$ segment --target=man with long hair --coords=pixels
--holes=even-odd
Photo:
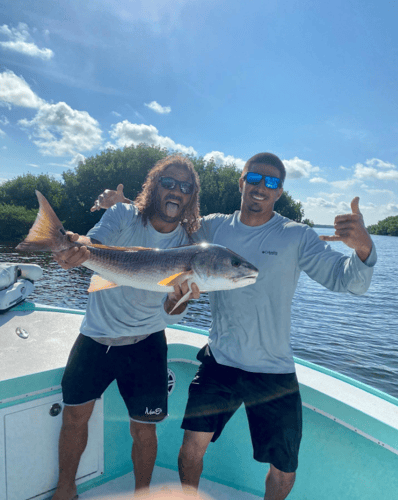
[[[167,417],[168,382],[167,375],[167,345],[164,331],[167,324],[176,323],[181,319],[187,303],[183,303],[170,314],[179,299],[189,291],[186,281],[172,293],[167,294],[136,289],[131,287],[118,287],[89,294],[86,313],[81,326],[79,335],[71,351],[62,381],[64,407],[63,420],[59,443],[59,480],[53,500],[73,500],[76,496],[75,477],[81,456],[87,444],[89,420],[95,404],[112,381],[116,379],[120,393],[127,407],[130,419],[130,430],[133,440],[132,454],[136,492],[145,491],[149,487],[157,453],[156,425]],[[199,206],[199,179],[191,161],[179,155],[172,155],[161,160],[149,171],[142,190],[133,204],[118,203],[107,210],[97,225],[84,237],[74,233],[68,233],[71,240],[80,242],[86,245],[98,243],[109,246],[167,248],[188,244],[190,235],[198,228]],[[58,253],[55,259],[66,270],[83,263],[89,257],[89,250],[84,246]],[[192,298],[199,298],[199,289],[194,284],[191,294]]]

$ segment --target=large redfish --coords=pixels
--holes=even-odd
[[[118,286],[129,286],[140,289],[164,292],[172,291],[174,286],[187,280],[190,289],[192,283],[196,283],[201,292],[232,289],[246,286],[255,283],[259,270],[237,254],[222,246],[214,244],[203,243],[165,249],[156,249],[137,247],[112,247],[94,244],[86,245],[90,251],[90,257],[82,265],[98,273],[92,277],[88,293]],[[62,224],[46,199],[40,192],[36,191],[40,207],[37,217],[25,240],[15,248],[21,251],[51,251],[55,253],[83,244],[70,241]],[[187,299],[189,291],[175,307]]]

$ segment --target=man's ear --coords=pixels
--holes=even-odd
[[[243,190],[243,186],[244,180],[242,176],[239,180],[239,191],[241,194]]]
[[[283,188],[279,188],[280,190],[279,196],[278,197],[276,201],[279,200],[283,193]]]

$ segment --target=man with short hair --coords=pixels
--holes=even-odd
[[[71,351],[62,381],[63,398],[65,406],[59,444],[59,482],[52,500],[73,500],[76,496],[75,477],[81,456],[87,444],[88,422],[94,408],[95,400],[99,398],[115,378],[130,415],[130,431],[133,438],[132,457],[134,469],[136,491],[148,490],[156,458],[157,448],[156,424],[167,417],[168,380],[167,375],[167,345],[164,331],[167,324],[178,322],[187,304],[182,304],[173,312],[173,316],[169,315],[180,298],[189,291],[186,281],[172,293],[168,294],[137,289],[125,286],[99,291],[89,295],[86,313],[81,326],[80,333]],[[87,245],[97,243],[109,246],[167,248],[188,244],[190,234],[197,229],[199,213],[199,179],[190,160],[177,154],[159,161],[148,174],[142,190],[133,204],[119,203],[106,212],[98,224],[84,237],[69,232],[70,239]],[[70,249],[53,256],[64,269],[70,269],[83,263],[89,257],[89,250],[84,246]],[[193,285],[191,297],[199,297],[199,290]]]
[[[282,194],[286,172],[282,160],[270,153],[259,153],[248,160],[239,179],[239,189],[241,193],[241,210],[230,215],[214,214],[202,217],[200,230],[193,234],[194,241],[206,241],[224,246],[239,254],[260,270],[255,284],[239,289],[209,293],[209,297],[213,321],[209,332],[209,342],[197,355],[202,363],[189,389],[189,396],[183,421],[184,437],[178,460],[180,477],[183,487],[188,491],[198,488],[205,453],[210,442],[218,439],[228,421],[241,404],[245,404],[254,451],[254,460],[271,464],[266,479],[265,500],[284,500],[292,489],[295,480],[302,429],[302,414],[301,401],[290,340],[291,304],[301,271],[330,290],[358,295],[365,293],[369,286],[377,258],[374,246],[364,224],[356,198],[351,202],[352,213],[335,217],[335,236],[320,236],[308,226],[294,222],[274,212],[274,205]],[[333,250],[320,240],[341,241],[355,250],[350,258]]]

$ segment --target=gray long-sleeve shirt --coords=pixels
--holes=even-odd
[[[330,290],[337,292],[347,292],[357,295],[365,293],[369,286],[377,258],[374,246],[366,262],[362,262],[355,252],[349,257],[333,250],[324,242],[320,240],[316,232],[309,227],[276,214],[265,224],[254,227],[243,224],[238,211],[231,215],[213,214],[202,219],[202,226],[194,236],[195,241],[207,241],[225,246],[245,258],[260,270],[255,284],[233,290],[213,292],[209,294],[213,321],[210,331],[209,343],[215,359],[221,364],[239,368],[250,372],[271,373],[291,373],[295,371],[290,339],[291,319],[291,304],[301,271]]]

